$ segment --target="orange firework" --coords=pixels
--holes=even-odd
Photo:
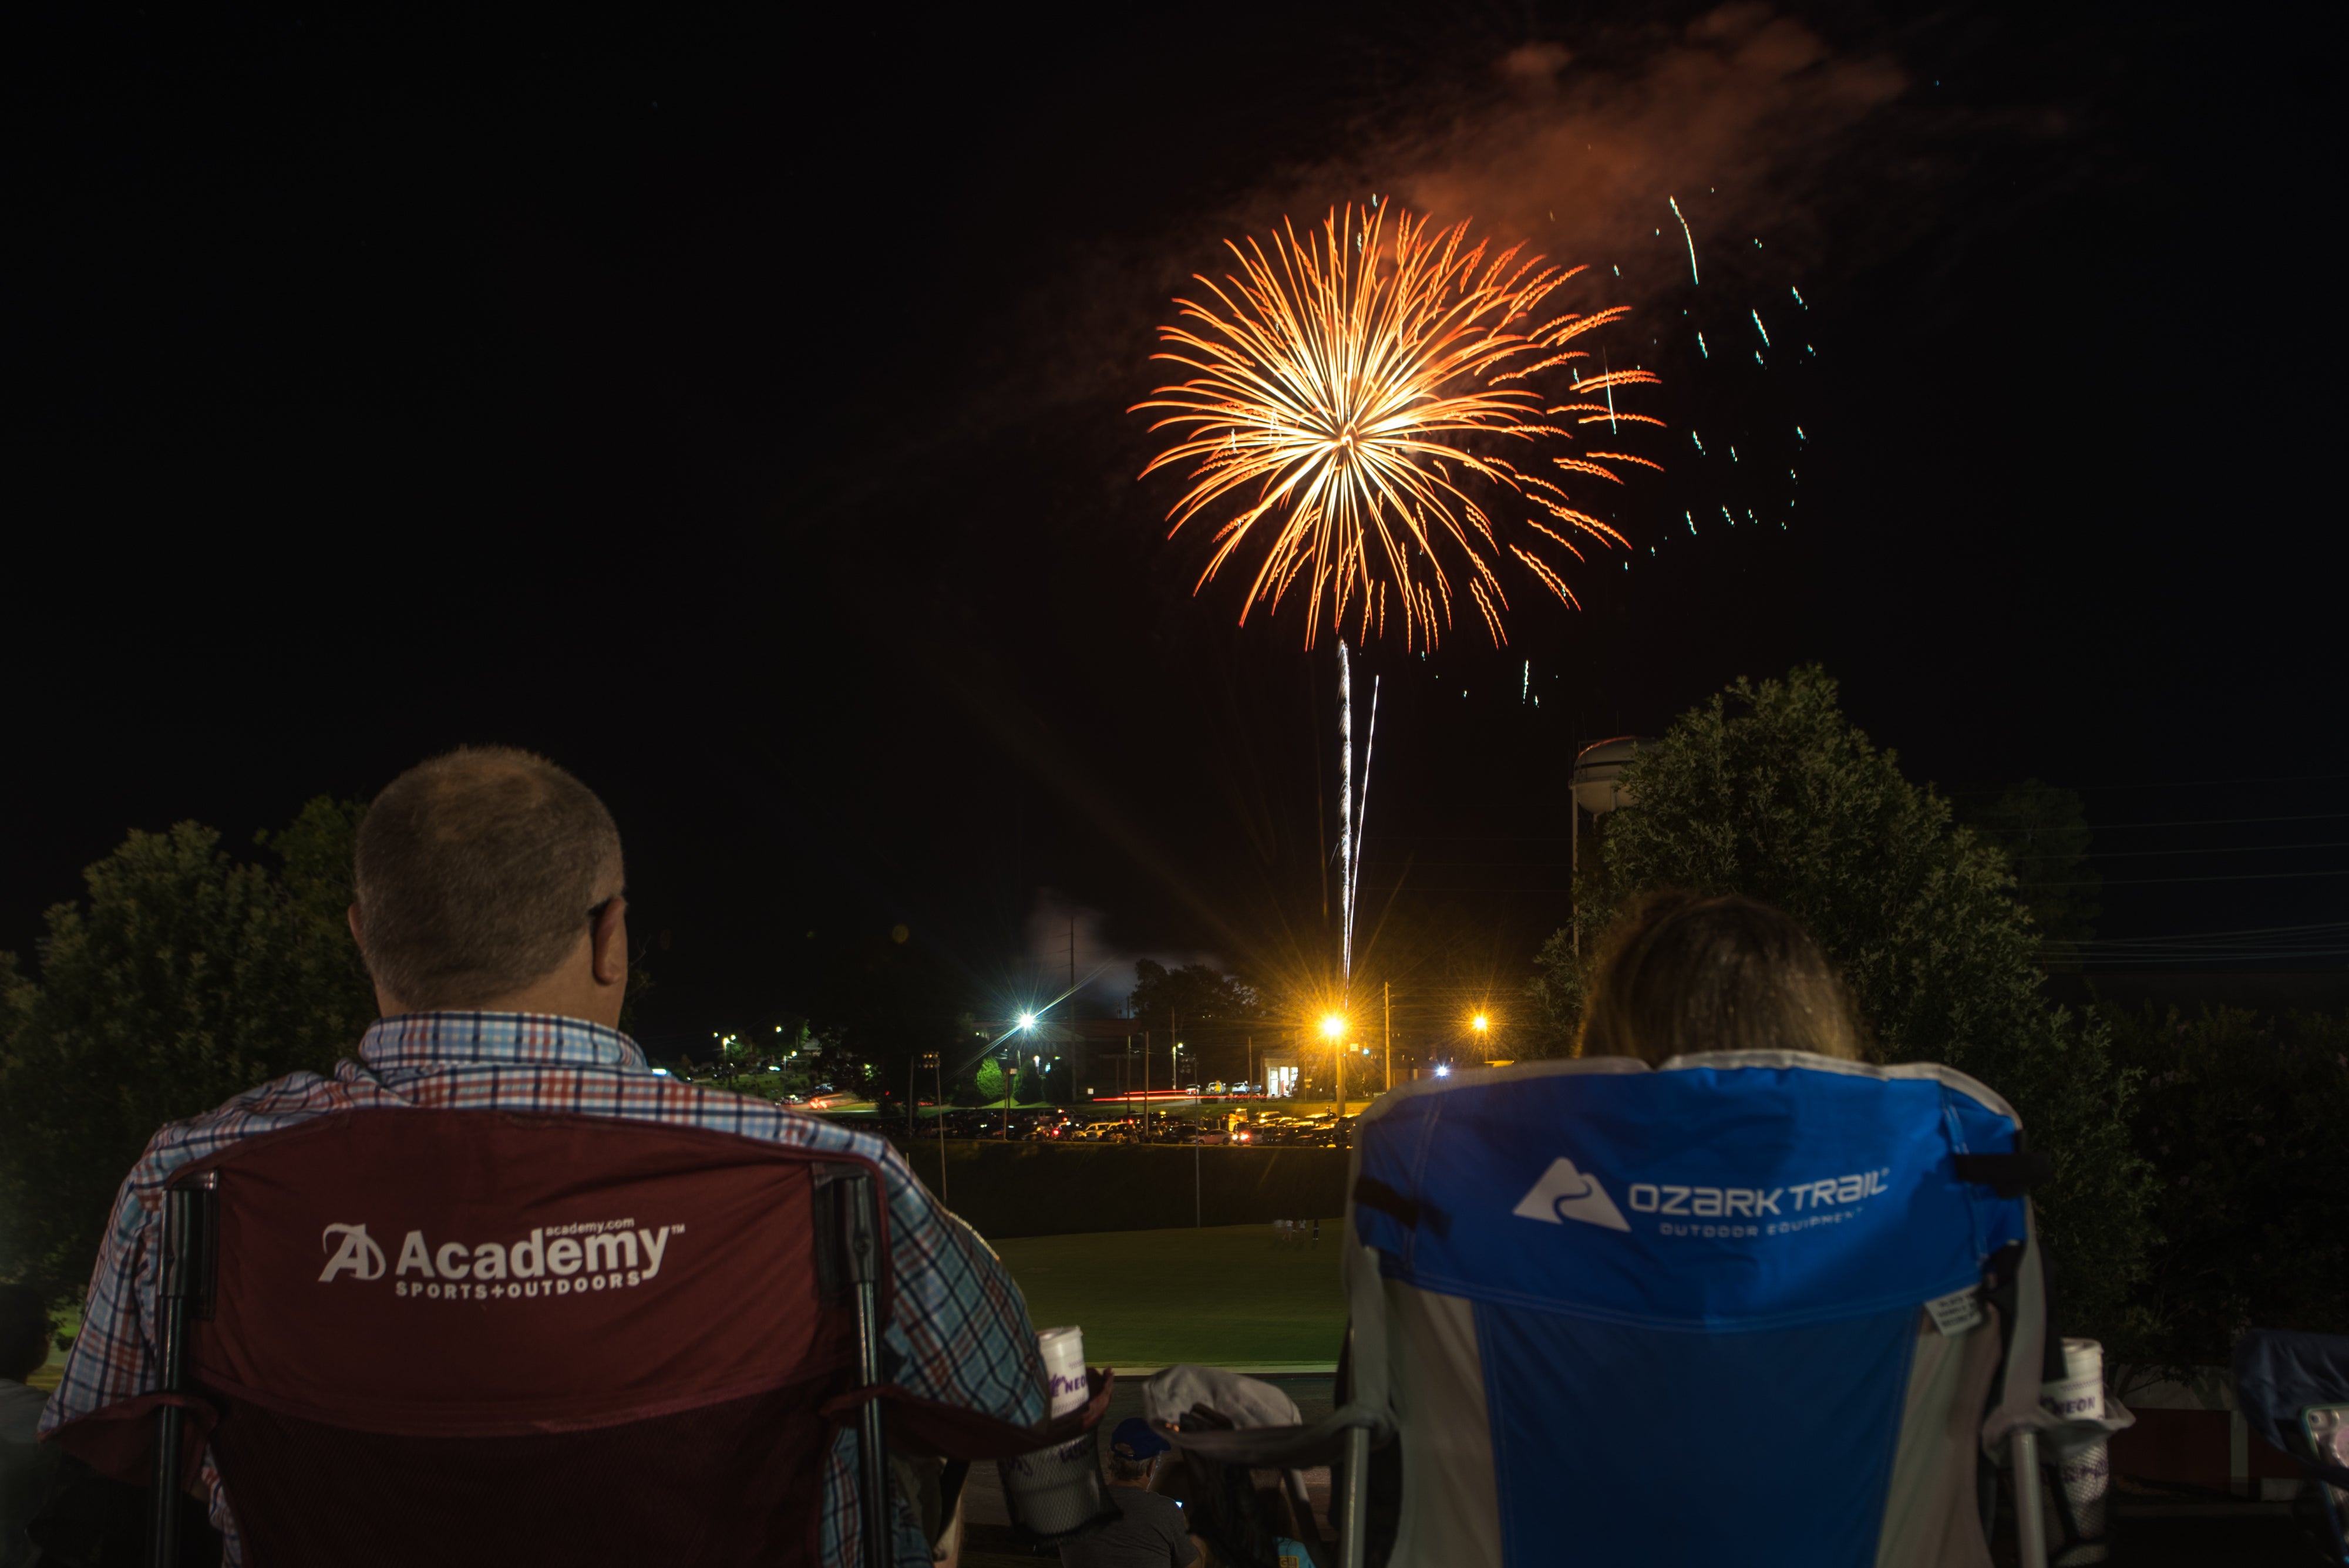
[[[1429,218],[1347,207],[1302,238],[1288,224],[1269,245],[1230,244],[1242,275],[1204,283],[1215,305],[1177,299],[1183,323],[1161,327],[1162,358],[1195,373],[1134,408],[1168,410],[1153,427],[1183,432],[1143,473],[1190,461],[1191,486],[1170,513],[1170,535],[1227,500],[1238,509],[1218,527],[1195,593],[1254,540],[1263,546],[1239,619],[1305,586],[1307,647],[1316,640],[1326,605],[1333,628],[1357,618],[1364,639],[1383,631],[1392,598],[1407,645],[1433,646],[1452,625],[1455,575],[1499,644],[1507,600],[1499,567],[1511,556],[1566,603],[1578,607],[1553,550],[1584,560],[1575,538],[1629,545],[1611,525],[1571,504],[1559,477],[1569,472],[1620,483],[1613,464],[1661,465],[1625,452],[1554,451],[1574,440],[1567,425],[1661,424],[1616,406],[1615,389],[1659,379],[1644,369],[1585,373],[1588,355],[1571,344],[1628,313],[1624,306],[1578,316],[1549,302],[1577,273],[1512,246],[1487,260],[1487,243],[1468,244],[1465,221],[1433,233]],[[1530,382],[1570,385],[1575,400],[1551,404]]]

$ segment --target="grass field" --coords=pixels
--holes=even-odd
[[[70,1337],[79,1332],[79,1314],[78,1311],[58,1312],[53,1315],[53,1331],[49,1354],[45,1365],[36,1370],[27,1381],[28,1386],[47,1392],[53,1391],[58,1384],[65,1356],[56,1344],[57,1335],[62,1334]]]
[[[1025,1293],[1032,1320],[1039,1328],[1075,1324],[1083,1329],[1086,1359],[1092,1366],[1156,1366],[1180,1361],[1257,1368],[1326,1366],[1335,1362],[1346,1316],[1338,1277],[1338,1220],[1324,1220],[1320,1245],[1278,1246],[1268,1224],[1015,1238],[994,1243]]]

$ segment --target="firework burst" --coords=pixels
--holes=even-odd
[[[1394,615],[1407,646],[1433,647],[1454,623],[1455,592],[1464,588],[1496,644],[1506,642],[1504,569],[1512,560],[1568,605],[1579,607],[1564,576],[1564,556],[1585,559],[1578,542],[1629,545],[1616,528],[1571,503],[1562,480],[1569,474],[1619,483],[1619,465],[1661,466],[1630,452],[1575,448],[1572,426],[1661,425],[1661,421],[1618,407],[1616,389],[1658,380],[1651,371],[1593,367],[1577,341],[1628,314],[1625,306],[1577,316],[1552,299],[1577,273],[1513,246],[1489,257],[1487,242],[1469,243],[1466,222],[1434,230],[1428,217],[1348,206],[1300,237],[1288,224],[1268,244],[1227,243],[1242,271],[1220,282],[1200,275],[1213,303],[1177,299],[1181,319],[1160,329],[1163,359],[1192,373],[1139,405],[1180,437],[1143,471],[1190,463],[1190,487],[1170,512],[1170,537],[1206,513],[1225,513],[1195,593],[1246,551],[1254,572],[1239,621],[1262,605],[1271,614],[1301,587],[1309,648],[1324,625],[1376,638]],[[1571,388],[1571,400],[1552,403],[1536,387]]]

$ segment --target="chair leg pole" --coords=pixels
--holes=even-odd
[[[2018,1561],[2022,1568],[2046,1568],[2046,1548],[2038,1459],[2038,1433],[2026,1428],[2014,1433],[2010,1444],[2018,1537]]]
[[[1340,1524],[1340,1561],[1342,1568],[1363,1568],[1367,1545],[1368,1478],[1371,1437],[1366,1427],[1351,1427],[1345,1435],[1344,1476]]]
[[[864,1531],[870,1543],[864,1559],[870,1568],[890,1568],[893,1559],[891,1494],[892,1480],[887,1461],[880,1401],[867,1401],[859,1413],[859,1465],[864,1480]]]
[[[881,1383],[883,1326],[878,1313],[878,1196],[873,1178],[860,1174],[848,1184],[850,1276],[854,1284],[862,1384],[868,1388]],[[861,1532],[865,1539],[862,1556],[866,1568],[889,1568],[893,1559],[891,1493],[892,1480],[887,1461],[882,1405],[874,1399],[866,1401],[858,1412],[857,1436]]]
[[[161,1392],[181,1393],[184,1380],[191,1266],[196,1248],[196,1192],[173,1188],[164,1192],[159,1276],[158,1370]],[[148,1551],[150,1568],[174,1568],[179,1559],[180,1482],[184,1449],[184,1410],[168,1404],[157,1411]]]
[[[184,1412],[177,1407],[166,1407],[157,1412],[154,1476],[151,1493],[148,1561],[150,1568],[175,1568],[180,1557],[178,1490],[183,1443]]]

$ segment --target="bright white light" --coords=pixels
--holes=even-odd
[[[1449,1075],[1449,1066],[1440,1065],[1433,1069],[1434,1076],[1441,1077],[1445,1077]]]
[[[1022,1012],[1019,1016],[1018,1022],[1018,1027],[1023,1030],[1032,1029],[1036,1022],[1034,1014]]]
[[[667,1076],[671,1075],[668,1070],[664,1068],[654,1067],[651,1072],[656,1075]]]

